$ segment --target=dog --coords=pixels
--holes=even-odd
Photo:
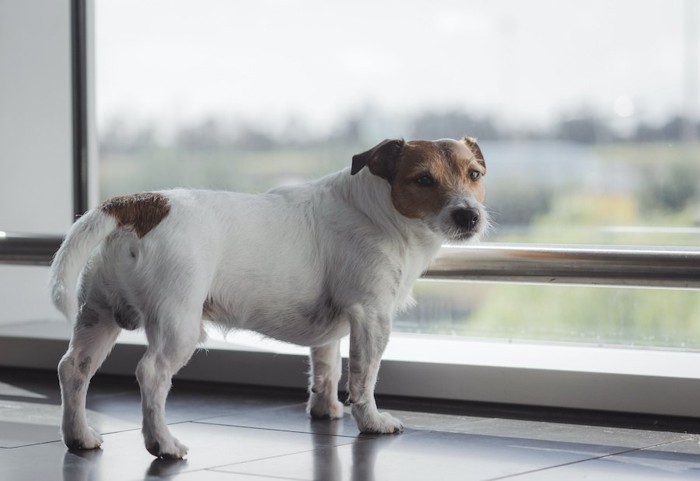
[[[338,383],[341,376],[340,338],[350,335],[348,389],[352,415],[362,433],[399,433],[404,427],[398,419],[377,409],[374,392],[381,357],[388,341],[394,312],[411,304],[411,287],[435,257],[443,241],[477,240],[489,224],[484,205],[486,163],[475,138],[465,137],[459,140],[416,141],[386,140],[367,151],[353,156],[351,167],[302,185],[280,187],[261,194],[179,189],[116,197],[89,211],[74,223],[52,262],[50,284],[53,302],[73,324],[72,339],[58,366],[62,403],[62,435],[64,443],[75,450],[100,448],[102,437],[88,425],[85,407],[88,383],[112,348],[121,330],[144,329],[149,345],[136,370],[142,402],[145,449],[158,458],[184,458],[188,449],[169,432],[163,411],[173,375],[186,364],[203,338],[205,321],[230,329],[248,329],[279,340],[311,347],[308,412],[313,418],[341,418],[345,408],[338,398]]]

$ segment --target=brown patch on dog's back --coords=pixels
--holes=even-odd
[[[120,227],[128,227],[133,228],[139,238],[143,237],[161,222],[170,213],[170,206],[168,200],[164,195],[157,193],[141,193],[125,196],[115,197],[102,204],[101,209],[106,213],[114,217],[117,221]]]

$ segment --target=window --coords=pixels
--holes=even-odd
[[[402,2],[400,9],[390,0],[330,5],[321,1],[236,3],[213,1],[132,2],[97,0],[97,98],[100,139],[100,198],[127,192],[181,186],[260,192],[276,185],[315,177],[347,166],[352,155],[387,137],[424,138],[457,137],[467,134],[479,137],[488,165],[486,202],[494,223],[488,242],[676,246],[700,247],[700,125],[698,121],[698,10],[691,1],[547,2]],[[397,331],[494,339],[570,342],[693,349],[699,346],[700,301],[696,292],[677,290],[512,285],[422,281],[415,287],[419,306],[397,316]]]
[[[698,292],[681,286],[698,287],[700,256],[698,228],[698,8],[692,0],[653,1],[497,2],[354,2],[343,6],[314,0],[241,2],[176,0],[74,0],[71,9],[88,6],[85,25],[89,50],[87,94],[95,93],[96,111],[89,104],[84,122],[96,113],[99,132],[99,168],[89,168],[91,205],[111,195],[176,186],[220,188],[258,192],[276,185],[314,177],[346,166],[351,156],[386,137],[457,137],[467,133],[479,137],[489,165],[487,199],[495,224],[485,244],[460,252],[459,262],[476,260],[487,274],[469,277],[484,281],[504,278],[487,272],[528,259],[529,270],[516,280],[540,281],[540,285],[425,280],[416,285],[417,308],[400,315],[382,367],[378,392],[396,395],[691,416],[698,416]],[[36,17],[35,7],[2,9],[0,53],[1,161],[22,157],[21,175],[0,176],[1,194],[31,191],[36,198],[8,197],[0,229],[55,233],[67,230],[72,195],[85,196],[70,183],[68,70],[70,37],[67,0]],[[45,290],[45,267],[0,267],[5,318],[0,318],[0,364],[52,369],[65,349],[68,326],[49,305]],[[183,370],[181,376],[204,380],[299,387],[305,383],[303,350],[286,345],[250,349],[258,337],[238,333],[226,341],[214,341]],[[587,265],[609,267],[605,248],[616,255],[646,253],[636,265],[635,283],[652,280],[663,270],[673,289],[597,287],[582,273]],[[130,375],[143,347],[143,339],[126,332],[101,372]],[[27,244],[44,264],[59,237]],[[256,363],[257,371],[219,370],[219,366]],[[584,286],[545,285],[552,275]],[[34,49],[17,64],[16,50],[3,45]],[[6,323],[28,319],[61,321],[12,326]],[[6,237],[0,236],[0,263],[6,259]],[[654,276],[645,277],[646,258],[653,260]],[[39,221],[35,198],[47,217]],[[43,161],[25,169],[30,159]]]

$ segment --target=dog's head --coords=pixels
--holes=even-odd
[[[483,178],[486,172],[485,160],[475,138],[465,137],[460,140],[444,139],[433,141],[422,141],[386,140],[366,152],[353,156],[351,174],[356,174],[366,166],[375,175],[385,179],[391,185],[391,199],[396,210],[405,217],[424,220],[432,230],[441,234],[448,240],[461,241],[477,237],[485,230],[488,224],[487,214],[482,204],[485,194]]]

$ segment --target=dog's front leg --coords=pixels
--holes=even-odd
[[[310,356],[311,366],[309,385],[310,395],[306,411],[314,418],[324,418],[337,419],[343,417],[343,406],[338,399],[338,385],[342,372],[342,362],[338,340],[323,346],[312,347]]]
[[[399,420],[387,413],[380,413],[377,408],[374,393],[381,357],[388,342],[391,322],[389,318],[379,318],[375,319],[352,322],[350,337],[349,377],[348,384],[352,406],[352,413],[362,433],[397,433],[403,431],[403,425]]]

